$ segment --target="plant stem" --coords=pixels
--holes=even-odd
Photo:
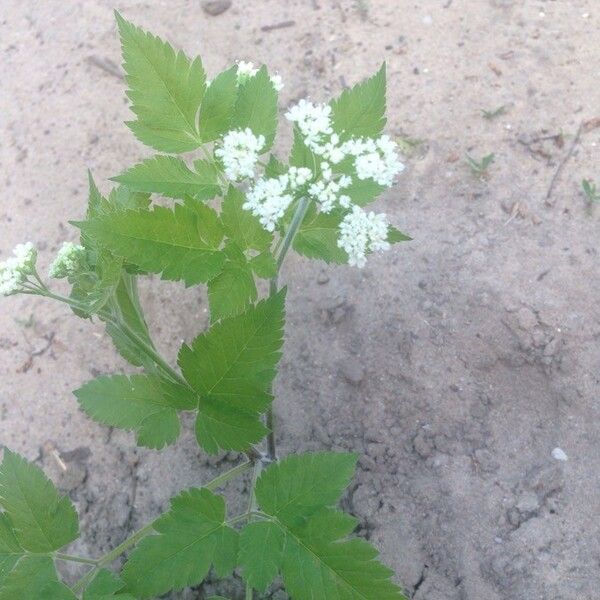
[[[56,559],[65,561],[74,562],[93,565],[97,565],[97,560],[89,558],[77,556],[56,552],[54,555]]]
[[[111,563],[128,549],[135,544],[141,539],[153,531],[154,520],[133,533],[115,548],[96,560],[90,560],[90,564],[94,564],[94,568],[89,571],[81,578],[76,583],[72,590],[77,593],[82,591],[91,581],[98,571]],[[251,469],[253,465],[252,461],[248,461],[236,466],[211,480],[202,487],[210,490],[214,490],[233,478]],[[72,557],[64,560],[75,560]],[[244,513],[243,517],[246,518],[248,515]],[[229,522],[236,522],[234,519]],[[58,554],[55,555],[60,558]],[[68,555],[61,555],[65,557]]]
[[[278,290],[278,275],[287,253],[300,226],[306,214],[309,204],[309,197],[302,197],[299,202],[290,224],[280,244],[280,248],[276,258],[276,274],[270,279],[269,288],[269,296],[276,294]],[[267,458],[271,461],[276,461],[276,449],[274,414],[271,406],[266,413],[266,425],[269,430],[267,438]]]

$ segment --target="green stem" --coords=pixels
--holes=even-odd
[[[54,555],[56,559],[65,561],[74,562],[93,565],[96,566],[98,561],[94,559],[72,555],[56,552]]]
[[[278,290],[278,276],[288,251],[299,228],[307,212],[310,202],[308,197],[302,197],[299,202],[290,224],[280,244],[280,248],[276,258],[276,274],[270,279],[269,288],[269,296],[276,294]],[[269,430],[267,438],[267,456],[270,461],[276,461],[276,451],[275,430],[274,417],[272,408],[269,408],[266,414],[266,425]]]
[[[82,578],[78,580],[72,590],[76,593],[81,592],[92,580],[98,571],[111,563],[117,558],[141,539],[153,531],[154,520],[125,539],[121,544],[98,559],[92,562],[94,568],[89,571]],[[214,490],[233,478],[249,470],[254,466],[252,462],[248,461],[236,466],[206,483],[203,487],[210,490]],[[231,523],[236,522],[234,518],[228,522]],[[247,519],[247,515],[245,512],[242,516]]]

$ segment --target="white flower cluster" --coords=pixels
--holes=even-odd
[[[222,160],[226,175],[230,180],[237,181],[247,177],[253,177],[255,166],[262,149],[265,144],[265,139],[263,135],[255,136],[249,127],[243,130],[239,129],[230,131],[223,137],[221,146],[215,149],[214,154]]]
[[[332,170],[328,162],[321,162],[321,179],[310,185],[307,192],[319,203],[321,212],[330,213],[337,201],[343,208],[348,208],[351,203],[351,198],[347,195],[339,193],[351,185],[352,181],[351,177],[347,175],[342,175],[335,181]]]
[[[57,254],[49,269],[49,276],[52,278],[62,278],[71,276],[77,274],[84,266],[86,257],[85,250],[82,246],[73,244],[72,242],[64,242]]]
[[[371,178],[380,185],[390,187],[393,183],[394,177],[404,169],[404,165],[400,161],[397,154],[397,144],[386,135],[384,135],[377,139],[352,139],[344,144],[344,152],[355,157],[354,164],[358,178],[362,180]]]
[[[325,142],[325,138],[333,133],[331,122],[331,106],[323,104],[314,104],[302,98],[297,105],[291,107],[285,116],[290,121],[295,123],[303,137],[305,143],[311,150],[315,151],[320,148],[321,144]]]
[[[282,217],[294,198],[293,192],[302,186],[307,184],[312,176],[312,170],[305,168],[290,167],[287,173],[283,174],[276,178],[260,178],[247,194],[243,208],[252,212],[267,231],[274,231],[276,224]]]
[[[387,240],[389,229],[389,224],[385,214],[368,213],[358,206],[354,206],[351,213],[345,216],[340,225],[340,236],[338,240],[338,246],[347,252],[349,259],[348,264],[362,268],[366,263],[366,255],[368,251],[381,251],[386,250],[391,246]]]
[[[24,244],[18,244],[13,251],[13,256],[0,263],[0,295],[7,296],[19,292],[23,283],[27,280],[27,277],[35,272],[35,266],[37,258],[37,250],[30,241]]]
[[[258,73],[258,68],[256,68],[252,62],[240,61],[237,64],[237,80],[238,84],[244,83],[253,77]],[[274,88],[278,93],[284,86],[283,81],[280,75],[272,75],[270,78]]]

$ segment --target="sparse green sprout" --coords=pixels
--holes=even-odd
[[[596,184],[592,181],[587,179],[583,179],[581,183],[582,188],[585,195],[587,199],[590,203],[600,203],[600,193],[597,188]]]
[[[495,157],[495,153],[490,153],[482,158],[481,160],[477,160],[472,157],[468,154],[466,156],[466,162],[469,166],[472,172],[476,177],[481,178],[487,176],[489,167],[494,161]]]
[[[506,113],[506,105],[502,105],[492,110],[481,109],[482,116],[487,120],[491,120]]]
[[[412,156],[417,150],[425,141],[424,139],[407,137],[400,137],[396,138],[396,142],[402,154],[406,156]]]

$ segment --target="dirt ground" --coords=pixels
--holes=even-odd
[[[600,7],[595,0],[286,0],[234,1],[221,15],[206,14],[200,0],[118,3],[124,16],[202,57],[210,74],[237,59],[265,62],[283,76],[282,107],[303,96],[324,100],[388,62],[390,134],[419,140],[397,185],[378,204],[414,240],[370,261],[366,269],[334,268],[292,256],[283,275],[289,286],[285,355],[277,384],[276,412],[282,453],[311,449],[353,449],[361,453],[360,469],[346,503],[361,519],[360,533],[372,539],[414,600],[588,600],[600,598],[600,426],[599,422],[600,322],[598,250],[599,207],[587,204],[579,184],[584,177],[600,181]],[[0,7],[0,255],[29,238],[39,246],[43,271],[62,241],[77,237],[67,221],[83,215],[88,167],[107,190],[106,179],[148,153],[122,124],[128,117],[111,1],[2,0]],[[238,458],[232,455],[209,460],[197,447],[188,423],[180,444],[160,452],[134,449],[132,435],[97,426],[80,412],[71,391],[93,376],[127,369],[100,326],[76,319],[64,307],[34,298],[3,299],[0,309],[0,441],[39,463],[79,506],[84,530],[79,549],[95,555],[112,547],[167,506],[168,498],[184,487],[199,484]],[[159,345],[172,361],[182,339],[189,340],[207,324],[206,291],[148,279],[142,286],[143,301]],[[475,178],[464,161],[466,152],[477,158],[495,153],[487,179]],[[204,598],[216,589],[212,584],[173,597]],[[242,598],[238,581],[217,589],[233,598]],[[488,120],[480,112],[502,106],[506,112]],[[233,497],[248,484],[242,481],[229,486]],[[554,448],[563,449],[568,461],[553,458]]]

